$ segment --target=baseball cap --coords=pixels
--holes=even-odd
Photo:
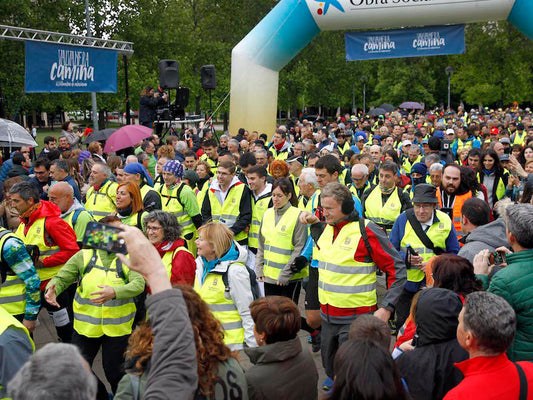
[[[365,137],[361,135],[357,136],[357,141],[366,141]]]
[[[500,161],[510,161],[509,154],[503,154],[499,156]]]
[[[495,135],[499,134],[499,132],[498,128],[494,127],[492,128],[491,129],[490,133]]]
[[[501,138],[500,141],[501,143],[510,144],[511,142],[509,138],[503,137],[505,138]]]
[[[447,129],[445,132],[446,135],[455,135],[455,131],[454,130],[450,128],[451,129]]]
[[[412,145],[412,142],[409,140],[405,140],[402,142],[402,146],[408,146]]]

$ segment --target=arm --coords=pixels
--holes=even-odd
[[[390,233],[390,241],[393,246],[399,253],[402,259],[405,260],[405,253],[399,249],[401,249],[401,241],[405,233],[405,229],[406,217],[405,213],[402,213],[395,221],[393,225],[392,229]]]
[[[262,234],[261,234],[263,222],[263,218],[260,224],[258,240],[259,244],[255,258],[255,271],[258,278],[263,278],[264,276],[263,268],[264,266],[264,238]]]
[[[189,216],[194,221],[193,217],[199,216],[200,212],[196,196],[192,190],[189,186],[184,186],[180,194],[180,202]],[[195,224],[196,228],[200,227]],[[201,222],[200,225],[201,227]]]
[[[79,251],[66,262],[56,275],[49,282],[46,287],[47,290],[51,285],[55,285],[55,291],[58,296],[61,293],[68,287],[73,283],[77,281],[78,278],[81,274],[82,269],[84,268],[83,251]]]
[[[0,337],[0,396],[4,397],[7,392],[8,382],[12,379],[33,353],[33,347],[27,335],[18,329],[10,327]]]
[[[24,282],[26,291],[26,302],[24,319],[30,321],[35,321],[39,312],[41,300],[40,286],[41,282],[36,270],[30,257],[27,252],[23,243],[19,238],[13,237],[7,239],[2,250],[2,257],[16,275]]]
[[[204,198],[201,210],[202,220],[204,224],[208,222],[212,217],[210,200],[209,199],[209,189],[207,189],[207,191],[204,197]]]
[[[82,242],[88,222],[94,221],[94,219],[89,212],[85,211],[82,211],[78,216],[74,229],[76,236],[78,242]]]
[[[155,210],[161,210],[162,208],[162,204],[160,195],[154,190],[149,190],[145,197],[143,202],[144,206],[144,210],[148,212]]]
[[[238,266],[232,267],[231,264],[228,270],[228,280],[230,288],[230,294],[237,308],[243,323],[246,344],[250,347],[258,347],[253,333],[254,329],[254,324],[249,307],[250,303],[253,301],[253,297],[250,284],[249,274],[245,267]]]
[[[193,285],[195,277],[196,263],[193,255],[186,251],[179,251],[175,256],[172,261],[172,265],[170,281],[173,286],[178,284],[182,284]]]
[[[251,224],[252,216],[252,209],[251,192],[249,188],[245,187],[242,194],[240,202],[239,211],[239,217],[236,223],[230,228],[235,235],[243,231]]]
[[[60,249],[60,251],[43,260],[42,261],[44,267],[54,267],[65,263],[75,254],[79,251],[76,235],[73,229],[64,221],[58,217],[47,217],[45,227],[47,233],[52,240]]]
[[[113,289],[115,292],[115,299],[127,299],[132,298],[142,293],[145,287],[145,283],[143,278],[139,273],[130,270],[127,275],[128,277],[128,283],[123,286],[113,287]]]
[[[446,245],[446,252],[454,254],[458,254],[460,250],[461,249],[458,241],[456,232],[453,224],[452,223],[450,232],[447,238],[445,243]]]

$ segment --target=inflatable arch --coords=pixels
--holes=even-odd
[[[533,0],[281,0],[261,22],[240,42],[232,49],[230,113],[230,130],[234,135],[240,127],[272,135],[276,126],[276,118],[279,71],[308,44],[320,32],[326,30],[373,29],[406,26],[457,24],[479,22],[493,20],[507,20],[533,40]]]

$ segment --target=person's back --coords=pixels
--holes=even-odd
[[[500,218],[486,225],[479,226],[465,237],[464,241],[464,245],[459,251],[458,255],[468,259],[471,262],[473,262],[474,256],[482,250],[487,249],[492,252],[497,248],[503,246],[508,246],[508,244],[505,233],[505,224],[504,219]]]

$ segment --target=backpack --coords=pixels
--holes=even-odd
[[[261,293],[260,290],[255,271],[244,264],[245,267],[249,275],[250,284],[253,297],[253,301],[261,297]],[[222,275],[222,280],[224,284],[225,288],[225,292],[229,292],[230,288],[228,276],[228,272],[231,264],[226,271]]]

